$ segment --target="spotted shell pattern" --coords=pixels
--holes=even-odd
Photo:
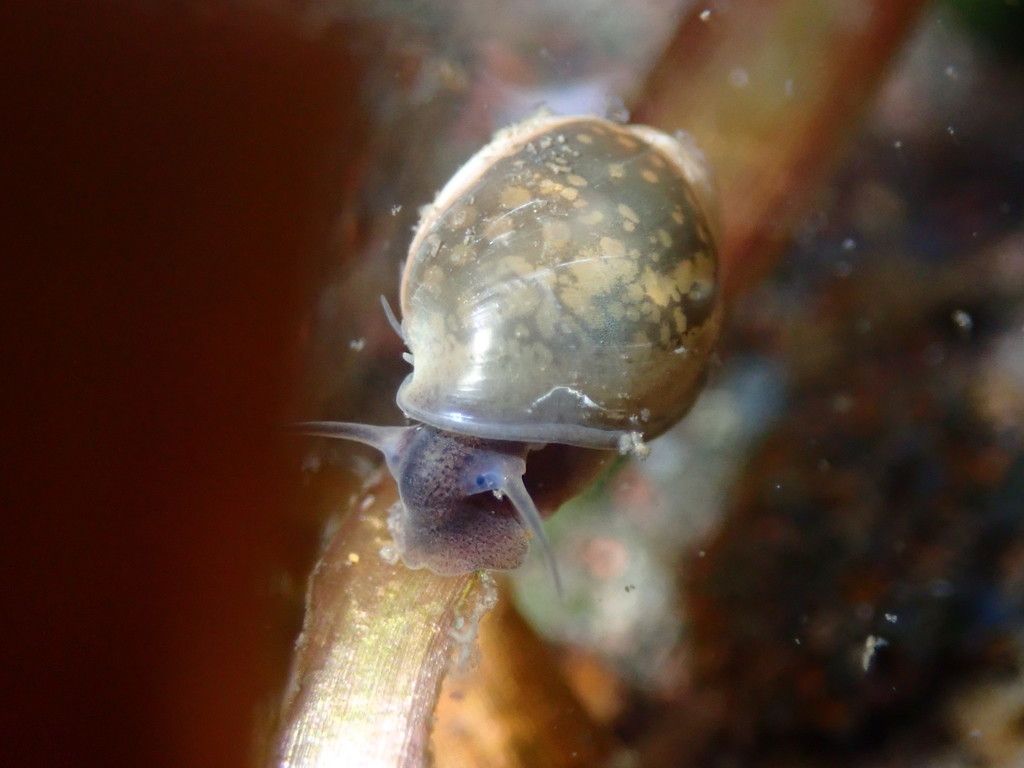
[[[409,416],[442,429],[488,438],[614,448],[629,433],[653,439],[686,413],[699,391],[721,320],[716,244],[709,217],[706,175],[695,153],[681,141],[648,127],[623,125],[592,117],[540,117],[501,132],[454,176],[422,215],[404,272],[401,292],[402,328],[415,368],[399,390],[398,403]]]

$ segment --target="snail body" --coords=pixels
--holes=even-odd
[[[541,116],[502,131],[458,171],[421,215],[401,281],[401,330],[414,369],[396,394],[399,407],[419,424],[399,429],[326,422],[301,425],[306,433],[360,440],[382,450],[399,485],[403,509],[393,532],[407,564],[449,575],[481,569],[516,568],[525,556],[529,533],[541,541],[554,572],[538,510],[524,481],[528,456],[548,445],[577,447],[587,460],[569,461],[574,482],[585,482],[612,451],[643,453],[644,442],[663,433],[689,411],[700,390],[722,320],[708,178],[698,155],[682,141],[645,126],[622,125],[597,118]],[[545,514],[554,513],[560,493],[543,494]]]

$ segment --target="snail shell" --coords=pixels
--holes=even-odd
[[[698,153],[684,141],[648,127],[621,125],[598,118],[540,116],[502,131],[462,167],[422,213],[401,282],[402,332],[414,369],[398,390],[397,405],[419,425],[386,428],[329,421],[299,425],[308,434],[357,440],[381,449],[398,484],[403,506],[391,525],[406,564],[450,575],[486,568],[507,569],[521,565],[531,535],[539,540],[558,584],[557,570],[540,522],[609,460],[609,449],[644,451],[642,440],[657,437],[687,413],[698,393],[722,322],[714,228],[709,210],[710,184]],[[531,453],[539,460],[536,470],[526,470]]]
[[[650,127],[622,125],[591,117],[541,117],[501,132],[457,173],[424,212],[412,244],[401,287],[402,329],[415,369],[398,391],[398,404],[408,416],[442,429],[489,438],[615,448],[626,433],[639,432],[649,439],[661,434],[687,412],[697,395],[720,324],[716,247],[709,219],[707,178],[691,147]]]

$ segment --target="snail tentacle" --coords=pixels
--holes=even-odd
[[[379,450],[385,457],[389,468],[393,470],[398,460],[403,439],[409,434],[410,427],[388,427],[346,422],[326,421],[312,421],[293,424],[291,430],[301,435],[356,441]]]
[[[518,455],[511,455],[500,451],[481,450],[481,466],[477,465],[463,479],[463,492],[467,495],[489,491],[507,498],[515,510],[517,518],[522,526],[538,542],[559,597],[563,594],[561,578],[553,551],[543,527],[543,519],[523,481],[526,465],[525,459]]]

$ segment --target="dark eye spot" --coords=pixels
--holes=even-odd
[[[486,476],[481,474],[477,476],[475,482],[478,487],[482,487],[486,484],[487,480]]]

